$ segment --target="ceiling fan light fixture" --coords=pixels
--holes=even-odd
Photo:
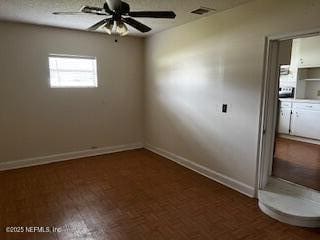
[[[142,33],[146,33],[151,31],[152,29],[148,26],[135,19],[136,18],[145,18],[168,19],[174,19],[176,16],[175,12],[171,11],[130,11],[130,5],[122,0],[104,0],[105,2],[102,7],[90,6],[84,6],[77,12],[55,12],[52,14],[59,15],[66,15],[87,14],[91,14],[101,16],[106,16],[101,20],[88,28],[86,29],[89,31],[95,31],[104,29],[105,32],[111,35],[114,30],[116,34],[120,36],[124,36],[129,33],[128,26]]]
[[[127,27],[122,21],[118,21],[120,22],[117,22],[116,32],[121,36],[126,36],[129,32],[128,28]]]
[[[112,33],[112,31],[114,26],[114,22],[111,20],[109,21],[108,22],[104,27],[104,29],[110,36]]]

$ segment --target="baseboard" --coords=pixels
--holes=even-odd
[[[283,138],[296,141],[307,143],[313,144],[320,145],[320,141],[315,139],[310,139],[296,136],[284,134],[279,134],[277,135],[281,138]]]
[[[225,175],[212,170],[208,168],[193,162],[192,161],[172,153],[149,144],[145,144],[145,148],[151,151],[177,163],[202,175],[233,189],[243,194],[252,198],[255,197],[256,193],[255,188],[229,177]]]
[[[242,193],[250,197],[255,197],[255,190],[254,188],[239,181],[212,170],[208,168],[193,162],[187,159],[162,149],[156,147],[149,144],[145,144],[145,146],[141,143],[134,143],[132,144],[120,145],[100,148],[78,151],[60,154],[56,154],[47,156],[31,158],[13,161],[8,162],[0,163],[0,171],[15,169],[39,165],[47,164],[57,162],[71,160],[81,158],[101,155],[118,152],[130,150],[139,149],[144,147],[147,149],[173,161],[179,164],[200,174]]]
[[[57,162],[64,161],[81,158],[101,155],[118,152],[143,148],[143,143],[133,143],[131,144],[119,145],[86,150],[76,151],[67,153],[57,154],[47,156],[31,158],[13,161],[8,162],[0,163],[0,171],[15,169],[33,166],[47,164]]]

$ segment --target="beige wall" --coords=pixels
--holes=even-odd
[[[93,147],[103,147],[142,142],[142,96],[144,49],[144,42],[143,38],[126,37],[116,44],[113,39],[105,35],[77,31],[0,22],[1,35],[0,40],[0,137],[0,162],[4,162],[54,154],[89,149]],[[49,89],[48,57],[49,53],[97,56],[98,80],[99,87],[95,89]]]
[[[236,8],[157,34],[147,40],[146,53],[147,70],[145,90],[146,97],[145,102],[146,143],[186,158],[192,161],[250,186],[254,188],[256,178],[260,104],[262,83],[265,37],[272,34],[278,34],[320,27],[320,1],[310,0],[258,0]],[[220,110],[222,102],[229,104],[229,114],[222,114]]]
[[[268,35],[320,27],[320,2],[313,0],[259,0],[155,35],[147,40],[146,49],[142,38],[125,37],[116,45],[113,39],[101,34],[9,23],[0,23],[1,36],[0,41],[0,109],[0,162],[4,162],[59,153],[140,142],[143,138],[142,134],[143,116],[145,128],[145,142],[188,159],[250,186],[255,187],[260,106],[265,38]],[[99,89],[49,89],[48,84],[48,53],[83,55],[96,55],[98,62]],[[222,102],[229,104],[229,114],[222,114],[220,110]],[[144,54],[146,58],[146,80],[143,85],[144,71]]]

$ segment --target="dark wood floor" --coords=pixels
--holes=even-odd
[[[313,144],[281,138],[277,138],[276,142],[274,162],[273,163],[273,175],[280,178],[314,189],[320,191],[320,145]]]
[[[268,239],[291,240],[320,239],[320,230],[299,228],[280,223],[266,216],[258,209],[256,201],[159,156],[146,150],[137,150],[76,160],[22,169],[0,172],[0,224],[1,228],[0,239],[43,239],[101,239],[138,240],[145,239],[149,240],[156,239],[172,240],[187,239],[233,240],[240,239],[255,240]],[[66,231],[59,233],[4,233],[5,226],[46,226],[65,227]]]

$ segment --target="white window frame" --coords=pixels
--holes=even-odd
[[[98,78],[97,61],[96,57],[90,56],[71,55],[61,54],[49,54],[48,58],[49,74],[49,87],[52,88],[97,88],[98,86]],[[88,85],[80,86],[82,85],[77,86],[65,85],[56,85],[52,83],[51,78],[50,57],[51,58],[58,58],[73,59],[71,58],[77,59],[81,59],[94,60],[94,64],[95,78],[92,85]]]

